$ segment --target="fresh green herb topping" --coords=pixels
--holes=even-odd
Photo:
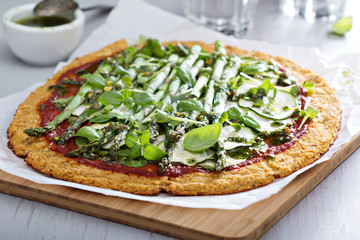
[[[279,64],[273,61],[265,61],[246,56],[242,57],[227,53],[225,46],[220,40],[215,42],[215,51],[211,54],[197,45],[189,47],[179,43],[162,47],[159,40],[142,38],[138,41],[139,46],[130,46],[122,52],[103,59],[92,73],[89,69],[79,70],[74,79],[65,78],[50,88],[57,91],[57,99],[53,99],[53,104],[63,111],[43,127],[29,128],[24,131],[31,136],[40,136],[52,131],[64,121],[68,121],[69,126],[61,135],[53,137],[53,141],[58,145],[66,144],[72,137],[79,148],[65,155],[72,157],[84,157],[90,159],[100,159],[110,164],[115,163],[133,167],[141,167],[147,164],[158,164],[160,173],[164,173],[171,164],[195,165],[208,171],[220,171],[227,167],[238,164],[250,158],[265,153],[269,145],[275,146],[283,144],[292,139],[289,128],[302,128],[307,120],[315,118],[319,111],[310,106],[301,112],[300,94],[313,94],[314,82],[308,80],[301,84]],[[74,85],[80,89],[74,96],[65,96]],[[299,126],[294,123],[301,116],[303,120]],[[46,108],[47,104],[40,107]]]

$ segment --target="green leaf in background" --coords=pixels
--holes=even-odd
[[[98,101],[106,106],[109,105],[114,105],[112,106],[116,107],[120,105],[121,105],[122,101],[122,94],[116,91],[107,91],[109,92],[105,92],[99,97]]]
[[[102,133],[96,129],[90,126],[83,126],[85,127],[80,128],[75,135],[76,136],[83,137],[89,140],[90,142],[94,140],[98,139],[102,137]]]
[[[218,140],[220,136],[222,127],[221,128],[221,123],[215,123],[217,124],[208,125],[203,127],[197,128],[196,128],[185,134],[184,142],[183,144],[184,148],[190,151],[196,152],[200,152],[209,148],[213,146]]]
[[[331,25],[331,29],[332,33],[340,36],[344,36],[345,33],[351,30],[352,26],[352,17],[343,17],[338,20],[338,21]]]
[[[184,111],[197,111],[199,112],[203,110],[203,104],[199,101],[195,99],[185,99],[187,100],[180,101],[177,107],[179,110]]]

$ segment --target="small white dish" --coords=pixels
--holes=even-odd
[[[79,9],[76,10],[75,15],[75,19],[66,24],[50,27],[35,27],[22,25],[15,22],[20,19],[33,16],[33,10],[36,4],[32,3],[18,6],[7,11],[2,18],[5,35],[10,48],[15,55],[26,62],[36,65],[51,65],[67,58],[78,44],[82,36],[85,20],[84,13]]]

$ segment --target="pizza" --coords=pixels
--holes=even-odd
[[[56,178],[77,183],[142,195],[156,195],[161,192],[177,195],[212,195],[237,193],[269,184],[277,178],[286,176],[314,162],[327,152],[337,137],[341,122],[341,111],[335,91],[321,77],[289,60],[255,51],[249,52],[233,46],[226,46],[220,40],[211,45],[200,42],[174,42],[161,43],[156,38],[129,46],[125,40],[120,40],[86,56],[77,58],[58,72],[42,86],[35,90],[19,107],[8,129],[9,146],[16,155],[25,159],[26,163],[38,171]]]

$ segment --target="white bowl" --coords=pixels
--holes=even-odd
[[[32,3],[33,4],[27,4],[12,8],[5,13],[2,19],[6,38],[9,46],[13,53],[21,59],[29,63],[36,65],[51,65],[65,59],[74,49],[80,41],[84,26],[85,18],[84,14],[79,8],[75,13],[75,19],[69,23],[52,27],[34,27],[22,25],[14,22],[22,18],[33,16],[33,10],[36,4]]]

